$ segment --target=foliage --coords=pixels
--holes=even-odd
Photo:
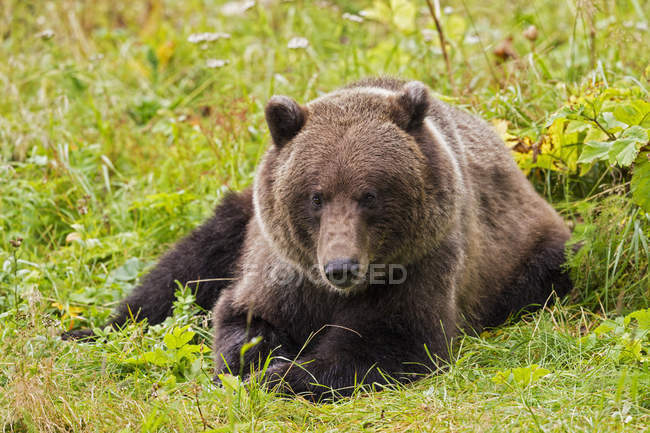
[[[650,212],[648,200],[650,193],[647,176],[650,124],[650,103],[646,102],[647,91],[634,83],[622,82],[616,88],[599,83],[581,88],[578,93],[570,98],[569,103],[550,116],[545,128],[534,144],[529,137],[515,138],[514,155],[523,170],[528,172],[533,168],[538,168],[584,175],[598,163],[603,163],[607,166],[625,169],[633,167],[634,174],[631,179],[633,200],[647,212]]]
[[[632,312],[624,317],[618,317],[614,320],[605,320],[589,334],[581,340],[587,350],[601,349],[600,355],[621,363],[642,363],[650,361],[650,308]]]
[[[412,2],[407,0],[390,0],[387,2],[380,0],[376,0],[371,9],[364,11],[363,16],[376,20],[389,25],[394,25],[396,30],[404,32],[413,32],[415,28],[416,5]]]
[[[620,194],[607,197],[599,201],[585,201],[577,203],[571,208],[580,215],[576,222],[571,245],[580,248],[577,252],[570,254],[569,260],[571,277],[576,287],[573,294],[573,301],[580,301],[591,310],[614,311],[620,313],[650,306],[650,277],[647,269],[650,258],[649,238],[650,216],[632,203],[627,195]]]
[[[551,373],[551,371],[536,364],[533,364],[529,366],[510,369],[503,371],[498,371],[494,376],[492,380],[498,384],[508,384],[519,387],[525,387],[539,380],[543,377]]]
[[[196,362],[203,362],[202,358],[197,357],[197,353],[202,354],[210,351],[205,345],[188,344],[196,334],[190,329],[189,325],[181,328],[175,327],[163,337],[164,348],[158,347],[152,350],[141,353],[126,359],[124,363],[137,366],[151,364],[155,366],[168,368],[173,375],[174,380],[185,379],[192,370],[200,369],[201,365]]]
[[[614,307],[617,312],[647,306],[650,295],[650,280],[648,276],[650,221],[650,141],[650,105],[647,101],[647,91],[640,83],[629,80],[622,80],[611,85],[592,81],[577,87],[564,106],[550,115],[538,134],[514,136],[502,130],[501,134],[512,147],[514,157],[524,172],[531,174],[544,172],[546,180],[554,178],[558,184],[561,178],[556,173],[564,177],[564,199],[580,199],[565,206],[567,211],[574,215],[575,225],[572,244],[578,251],[568,253],[572,277],[578,288],[574,293],[573,301],[580,300],[591,309],[600,308],[606,311]],[[581,187],[589,185],[587,192]]]

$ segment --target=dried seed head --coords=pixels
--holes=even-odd
[[[538,37],[538,30],[535,25],[531,25],[526,29],[525,29],[523,33],[524,37],[528,39],[529,41],[534,42]]]
[[[515,50],[513,44],[513,36],[508,36],[495,47],[493,51],[494,55],[501,61],[505,61],[511,59],[517,59],[518,55]]]

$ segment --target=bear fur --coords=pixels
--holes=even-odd
[[[112,323],[120,326],[131,314],[157,324],[171,313],[175,283],[220,277],[234,280],[209,281],[198,285],[197,301],[203,308],[213,307],[215,371],[251,374],[273,355],[264,379],[280,382],[283,390],[317,397],[349,394],[357,383],[409,382],[437,369],[439,360],[447,360],[450,340],[463,331],[475,331],[503,323],[509,316],[545,303],[553,292],[563,296],[572,286],[563,266],[565,243],[571,235],[558,214],[533,188],[512,159],[506,146],[485,122],[433,98],[424,84],[383,78],[363,80],[302,105],[285,96],[275,96],[268,102],[265,114],[273,142],[259,165],[253,188],[224,198],[214,216],[168,253],[120,307]],[[257,335],[262,339],[247,351],[240,365],[240,348]]]

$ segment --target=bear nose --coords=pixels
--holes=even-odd
[[[338,258],[328,262],[324,267],[324,270],[328,280],[334,285],[343,288],[351,286],[354,279],[358,274],[359,270],[359,264],[358,260],[351,258]]]

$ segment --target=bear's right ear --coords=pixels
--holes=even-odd
[[[393,116],[394,120],[403,130],[410,131],[420,126],[425,119],[430,105],[430,101],[429,92],[426,86],[422,83],[418,81],[412,81],[405,84],[399,93],[393,97],[393,108],[394,106]]]
[[[285,145],[288,141],[295,137],[305,123],[307,115],[306,109],[289,97],[274,95],[268,102],[265,109],[265,116],[274,144],[280,148]]]

